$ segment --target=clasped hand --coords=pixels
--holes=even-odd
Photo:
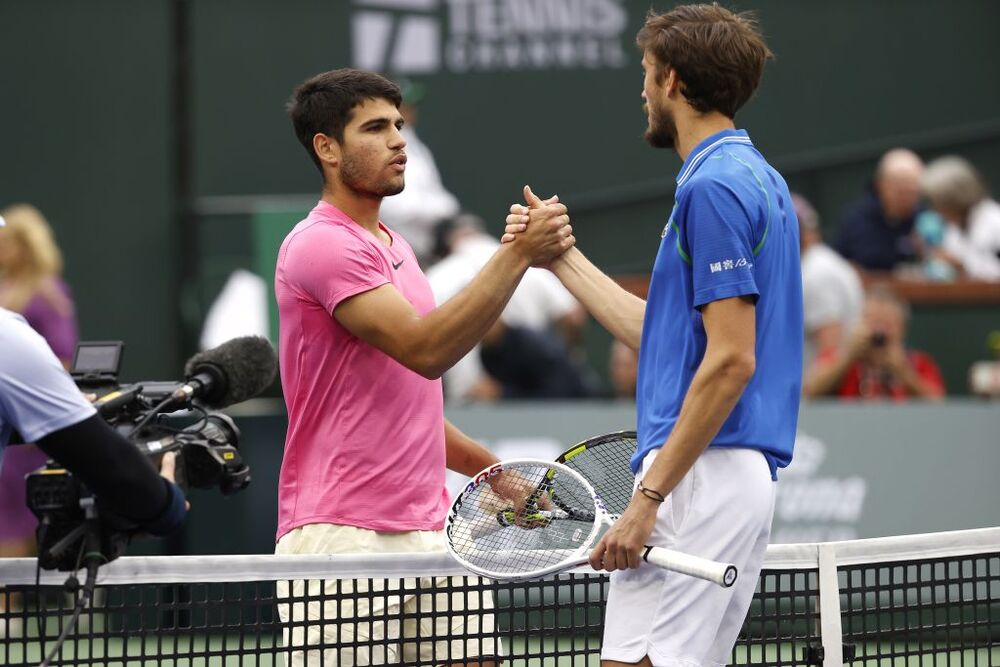
[[[533,267],[546,267],[556,258],[575,245],[575,239],[566,206],[560,203],[556,195],[544,201],[534,194],[529,186],[524,186],[524,195],[527,206],[516,204],[512,205],[506,220],[507,225],[502,239],[502,243],[513,243],[515,248],[522,245]]]

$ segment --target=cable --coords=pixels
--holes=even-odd
[[[36,621],[41,653],[45,654],[45,638],[46,634],[43,626],[44,606],[44,599],[41,592],[40,579],[40,574],[41,568],[40,561],[41,553],[36,560],[35,595],[36,595]],[[52,520],[49,515],[45,513],[40,522],[37,536],[39,545],[46,544],[45,538]]]
[[[138,435],[144,427],[150,423],[159,413],[163,409],[169,405],[174,401],[174,396],[170,395],[153,408],[132,428],[127,437],[131,438]]]
[[[84,557],[88,560],[87,571],[87,577],[81,594],[77,601],[71,617],[64,627],[51,650],[38,667],[49,667],[50,663],[60,651],[68,636],[75,627],[82,612],[88,602],[92,599],[94,590],[96,586],[96,580],[99,563],[94,562],[94,554],[89,553]],[[67,580],[67,588],[75,578],[71,575]]]
[[[80,505],[84,511],[86,531],[82,542],[77,564],[79,570],[80,561],[86,564],[87,576],[82,592],[78,598],[71,617],[62,630],[54,645],[38,667],[48,667],[61,649],[69,635],[76,626],[79,617],[87,603],[92,599],[99,567],[108,560],[101,551],[101,529],[95,501],[92,497],[81,498]],[[65,582],[66,589],[78,585],[75,575],[70,575]],[[44,653],[44,643],[42,649]]]

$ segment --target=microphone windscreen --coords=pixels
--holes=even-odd
[[[218,400],[208,400],[216,396],[206,397],[205,402],[212,409],[225,407],[252,398],[266,389],[273,381],[277,372],[277,356],[272,345],[266,338],[258,336],[246,336],[233,339],[209,350],[197,354],[190,358],[185,366],[185,377],[189,378],[203,370],[219,370],[225,379],[225,388]]]

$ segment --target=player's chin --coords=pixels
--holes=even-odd
[[[401,175],[383,183],[379,193],[384,197],[391,196],[398,194],[404,190],[405,184],[404,177]]]

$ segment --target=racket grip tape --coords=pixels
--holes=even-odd
[[[647,546],[642,556],[644,561],[668,570],[707,580],[724,587],[730,587],[736,582],[738,575],[737,568],[731,564],[717,562],[664,548]]]

